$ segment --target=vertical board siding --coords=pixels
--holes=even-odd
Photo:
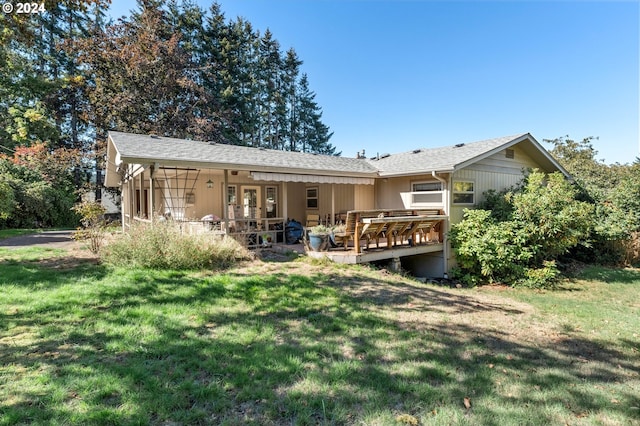
[[[306,210],[306,188],[301,194],[306,211],[305,216],[305,220],[307,214],[319,214],[324,220],[331,212],[332,199],[331,198],[332,191],[331,184],[306,184],[305,188],[317,187],[319,191],[319,204],[318,209]],[[355,205],[354,185],[346,184],[334,184],[335,204],[335,214],[344,211],[353,210]]]
[[[354,185],[354,210],[367,210],[375,208],[375,202],[374,204],[375,194],[375,189],[373,185]]]
[[[510,159],[506,158],[506,152],[503,150],[491,156],[454,173],[453,180],[466,180],[474,182],[475,196],[475,202],[477,203],[484,200],[483,193],[491,189],[498,191],[514,186],[522,180],[524,176],[524,172],[528,169],[539,167],[521,148],[516,145],[510,148],[514,150],[514,158]],[[457,223],[462,219],[464,210],[472,206],[458,206],[452,203],[450,217],[451,223]]]

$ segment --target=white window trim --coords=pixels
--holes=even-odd
[[[440,207],[444,205],[444,190],[436,191],[413,191],[415,185],[424,184],[439,184],[442,189],[442,183],[436,180],[425,180],[423,181],[414,181],[410,182],[410,190],[409,194],[411,207]],[[416,195],[423,195],[425,194],[436,195],[440,195],[440,201],[436,202],[418,202],[414,201]]]
[[[233,184],[228,184],[225,193],[225,198],[226,204],[229,204],[238,205],[238,190],[237,185]],[[233,202],[232,203],[229,199],[229,194],[230,196],[229,190],[232,186],[234,189],[234,193],[235,201]]]
[[[457,179],[452,182],[451,191],[451,200],[452,204],[459,206],[470,206],[475,205],[476,197],[476,181],[469,179]],[[464,194],[466,195],[471,194],[473,197],[473,202],[469,203],[455,202],[455,194]],[[454,189],[456,183],[470,183],[474,186],[472,191],[455,191]]]
[[[268,213],[267,207],[268,205],[268,194],[270,189],[274,189],[274,206],[276,213],[277,214],[272,217],[277,217],[278,209],[278,187],[274,185],[269,185],[265,186],[265,205],[264,209],[265,213],[265,217],[267,217]]]
[[[319,210],[319,187],[317,186],[313,186],[311,187],[307,187],[305,190],[305,205],[307,210]],[[313,199],[317,200],[316,201],[316,207],[309,207],[309,200]],[[316,193],[316,197],[309,197],[309,190],[312,190],[310,189],[315,189]]]

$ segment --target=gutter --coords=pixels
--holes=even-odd
[[[448,263],[449,251],[448,235],[450,223],[447,217],[445,224],[443,247],[443,269],[445,277],[446,277],[449,271]],[[445,198],[443,202],[445,210],[445,215],[450,216],[450,211],[449,198],[450,193],[447,180],[437,175],[436,171],[432,171],[431,176],[437,180],[442,183],[444,189],[443,193]]]

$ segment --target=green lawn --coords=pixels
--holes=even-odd
[[[110,269],[67,257],[60,250],[0,250],[0,425],[31,424],[290,425],[343,424],[374,425],[415,424],[550,425],[628,425],[640,423],[640,271],[592,269],[583,272],[588,279],[571,282],[555,293],[489,287],[471,290],[436,287],[365,267],[343,267],[300,261],[281,263],[251,263],[220,273]]]

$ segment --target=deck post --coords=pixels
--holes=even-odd
[[[356,214],[355,222],[354,235],[354,249],[356,253],[360,253],[361,252],[360,243],[360,233],[361,229],[360,218],[359,214]]]
[[[391,271],[396,273],[401,271],[401,262],[399,257],[393,257],[390,263],[389,267]]]

